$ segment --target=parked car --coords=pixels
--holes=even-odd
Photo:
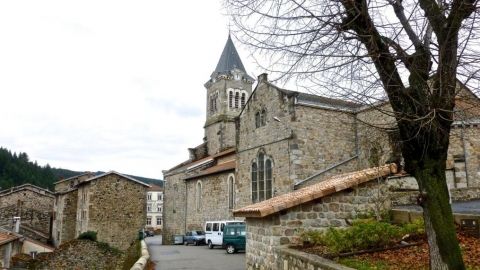
[[[236,224],[245,225],[245,222],[237,220],[232,220],[228,221],[207,221],[205,224],[205,239],[206,243],[211,250],[214,246],[222,246],[223,240],[223,235],[224,227],[227,225],[234,225]]]
[[[153,237],[154,236],[154,232],[150,230],[145,230],[145,237]]]
[[[226,225],[224,229],[223,238],[223,243],[222,247],[226,249],[227,254],[232,254],[240,250],[245,250],[246,244],[246,228],[245,224],[239,224],[237,225]]]
[[[184,245],[193,244],[196,246],[201,244],[205,244],[205,233],[202,231],[191,231],[187,232],[184,238]]]

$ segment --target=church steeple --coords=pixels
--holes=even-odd
[[[245,105],[251,93],[254,79],[248,75],[237,51],[229,34],[227,41],[216,67],[210,78],[205,85],[207,91],[206,110],[207,112],[205,126],[205,138],[207,142],[208,153],[211,155],[230,147],[235,147],[235,118]]]
[[[240,58],[231,38],[230,34],[229,33],[228,38],[220,58],[218,62],[214,72],[217,73],[224,73],[229,72],[235,69],[238,69],[243,72],[246,73],[246,71]]]

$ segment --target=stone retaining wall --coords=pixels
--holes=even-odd
[[[150,257],[146,243],[143,239],[141,242],[141,256],[137,261],[131,268],[130,270],[141,270],[145,269],[146,266]]]
[[[277,258],[276,260],[277,264],[275,269],[290,270],[308,269],[309,270],[352,270],[354,269],[336,263],[332,261],[313,254],[306,253],[298,250],[292,249],[287,246],[280,246],[275,249],[275,251]],[[257,268],[250,268],[248,269],[262,269],[262,267]]]

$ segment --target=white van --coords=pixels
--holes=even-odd
[[[215,246],[222,246],[223,236],[224,227],[228,224],[229,225],[244,224],[246,223],[244,221],[236,220],[230,220],[226,221],[207,221],[205,224],[205,241],[209,248],[211,249]]]

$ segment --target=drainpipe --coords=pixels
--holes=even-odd
[[[464,161],[465,173],[467,187],[469,187],[469,178],[467,162],[467,154],[465,136],[465,124],[463,118],[462,119],[461,137],[462,140]]]
[[[359,154],[359,150],[358,133],[358,127],[357,114],[354,114],[354,125],[355,147],[355,155],[358,156]]]
[[[187,182],[188,181],[184,180],[185,184],[185,202],[184,219],[184,234],[186,234],[187,230],[187,223],[186,225],[187,219],[188,199],[187,195],[188,197],[187,186]]]

